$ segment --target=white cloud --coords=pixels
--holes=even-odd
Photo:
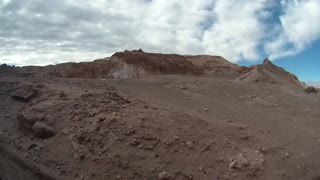
[[[221,54],[231,60],[236,61],[240,59],[255,60],[260,59],[258,49],[257,49],[261,42],[261,40],[264,36],[265,25],[264,24],[264,18],[268,17],[268,12],[266,9],[268,6],[268,1],[264,0],[247,1],[229,0],[228,1],[222,0],[217,0],[214,8],[215,18],[216,22],[213,23],[212,28],[205,32],[204,37],[205,52],[210,53]]]
[[[242,59],[251,60],[259,60],[263,54],[261,47],[265,47],[266,52],[273,57],[288,56],[299,52],[319,37],[319,1],[315,0],[296,1],[256,0],[172,0],[168,1],[160,0],[64,0],[47,1],[43,0],[0,0],[0,53],[0,62],[13,63],[21,65],[28,65],[32,64],[43,65],[57,62],[90,60],[99,57],[104,57],[117,51],[141,48],[148,52],[174,53],[185,54],[201,54],[222,55],[234,63]],[[276,3],[283,6],[285,12],[281,17],[281,24],[271,26],[267,23],[274,14],[273,7]],[[266,44],[266,39],[275,36],[276,38]]]
[[[320,82],[307,82],[306,84],[310,86],[311,86],[315,87],[320,88]]]
[[[277,36],[274,40],[270,42],[265,45],[266,52],[269,54],[271,59],[275,59],[287,56],[291,56],[296,54],[302,51],[306,48],[313,42],[320,39],[320,1],[318,0],[282,0],[281,3],[284,13],[280,17],[280,21],[281,23],[276,32]]]

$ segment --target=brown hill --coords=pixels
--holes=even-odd
[[[32,66],[15,68],[3,64],[0,68],[0,72],[2,75],[10,73],[20,77],[33,76],[42,76],[72,78],[106,79],[139,79],[151,75],[208,75],[217,75],[223,78],[232,79],[237,79],[235,81],[267,83],[281,85],[291,85],[305,88],[304,84],[300,82],[296,76],[288,72],[284,69],[273,64],[267,58],[263,64],[249,67],[240,66],[232,63],[220,56],[196,55],[197,56],[171,54],[149,53],[144,52],[140,49],[131,51],[117,52],[109,58],[98,59],[92,62],[66,63],[41,67]]]
[[[43,67],[28,66],[28,67],[15,68],[14,71],[21,76],[47,76],[54,77],[77,78],[98,78],[113,79],[117,78],[138,79],[148,75],[170,74],[183,75],[192,75],[215,74],[217,75],[235,78],[247,71],[247,67],[241,67],[235,64],[233,64],[221,57],[217,56],[207,56],[203,55],[199,56],[185,56],[174,54],[147,53],[140,50],[135,50],[133,51],[117,52],[109,58],[99,59],[92,62],[70,63],[64,63],[56,65],[52,65]]]
[[[245,74],[236,79],[238,80],[236,81],[253,82],[267,83],[271,84],[296,86],[305,88],[304,84],[300,82],[296,76],[288,72],[284,69],[273,64],[270,60],[266,59],[265,59],[263,64],[254,66],[251,67],[249,71]]]
[[[184,56],[173,54],[166,54],[146,53],[141,50],[136,51],[128,51],[115,53],[111,58],[111,62],[117,65],[117,67],[111,71],[113,78],[138,78],[144,75],[149,74],[168,74],[195,75],[199,75],[204,73],[203,69],[194,65],[190,62],[186,60]]]
[[[190,61],[195,65],[202,68],[206,73],[211,73],[219,75],[239,76],[240,75],[245,73],[249,70],[248,69],[247,67],[237,65],[230,62],[224,58],[220,56],[196,55],[198,56],[185,56],[185,58],[189,61]]]
[[[143,180],[147,179],[188,180],[236,179],[265,180],[319,179],[320,160],[314,157],[319,157],[320,98],[319,93],[306,93],[296,86],[300,84],[293,75],[267,61],[263,64],[249,68],[243,68],[228,62],[221,57],[211,56],[187,56],[147,53],[140,51],[125,51],[104,59],[81,63],[66,63],[53,66],[39,67],[16,67],[0,66],[0,75],[5,72],[11,73],[0,77],[0,180],[50,179],[55,180],[68,180],[72,179],[93,180],[107,179],[114,180]],[[235,84],[233,79],[239,75],[243,76]],[[101,80],[101,78],[117,78],[112,80]],[[152,74],[152,80],[146,77]]]

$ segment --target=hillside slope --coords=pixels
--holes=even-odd
[[[248,72],[242,76],[236,79],[238,80],[236,81],[253,82],[268,83],[272,84],[283,85],[283,86],[288,85],[298,86],[304,88],[306,88],[304,84],[300,82],[296,76],[288,72],[284,69],[275,65],[270,61],[268,59],[264,60],[264,61],[262,65],[260,65],[252,66]]]

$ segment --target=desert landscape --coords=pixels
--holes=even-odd
[[[34,66],[16,67],[5,65],[0,65],[0,134],[0,180],[67,180],[71,179],[82,180],[135,180],[151,180],[155,179],[166,180],[243,180],[250,179],[273,180],[289,180],[298,179],[315,180],[320,178],[320,100],[319,89],[305,85],[296,76],[277,66],[267,59],[262,64],[246,67],[231,63],[222,57],[202,55],[194,56],[148,53],[141,50],[118,52],[110,57],[96,60],[92,62],[68,63],[46,66]]]

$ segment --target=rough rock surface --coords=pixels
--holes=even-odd
[[[304,84],[300,82],[296,76],[288,72],[284,69],[280,67],[276,66],[270,61],[267,59],[265,59],[263,64],[251,67],[249,71],[245,74],[237,79],[239,81],[250,82],[254,82],[267,83],[281,85],[289,85],[298,86],[304,88],[306,88]]]
[[[37,121],[32,127],[32,129],[35,135],[40,138],[49,138],[55,135],[56,134],[55,130],[51,126],[46,123],[42,121]]]
[[[112,79],[116,78],[129,79],[138,79],[150,75],[168,74],[193,75],[201,75],[206,73],[219,75],[223,75],[235,77],[248,71],[247,68],[233,64],[221,57],[215,56],[185,56],[174,54],[169,54],[147,53],[140,50],[117,52],[109,58],[99,59],[92,62],[70,63],[66,63],[41,67],[35,67],[31,66],[14,68],[10,67],[10,73],[11,71],[22,76],[40,76],[53,77],[76,78],[97,78]]]
[[[310,94],[311,93],[317,93],[318,91],[315,87],[309,86],[305,89],[305,92]]]
[[[25,86],[18,89],[11,94],[11,97],[16,100],[24,102],[29,102],[35,97],[39,94],[39,93],[38,89],[37,89],[31,85],[27,86]]]

